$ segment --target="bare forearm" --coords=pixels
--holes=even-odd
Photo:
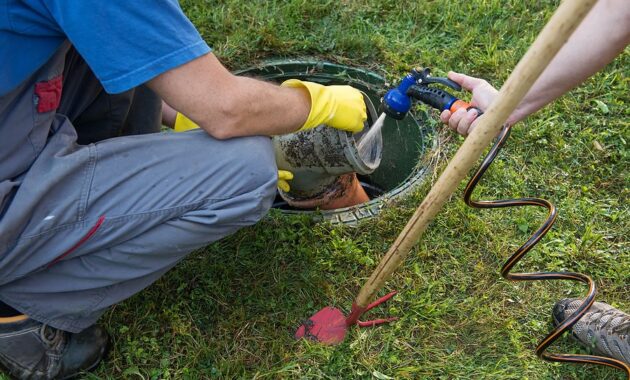
[[[282,87],[277,85],[241,76],[235,78],[236,87],[233,89],[232,98],[237,99],[239,103],[229,108],[236,111],[228,118],[232,120],[230,128],[236,136],[253,134],[276,135],[294,132],[302,126],[306,120],[311,107],[309,93],[304,89]],[[207,121],[211,123],[212,119]]]
[[[538,79],[508,121],[513,124],[523,119],[578,85],[608,64],[630,43],[630,7],[627,0],[600,0],[594,7],[581,24]]]
[[[225,69],[211,53],[163,74],[150,81],[149,86],[157,92],[172,107],[187,116],[214,137],[219,139],[250,135],[273,135],[293,132],[302,126],[310,112],[310,99],[308,93],[302,89],[282,87],[250,78],[234,76]]]

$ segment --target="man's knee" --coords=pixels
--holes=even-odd
[[[255,136],[219,141],[213,140],[208,148],[214,148],[214,150],[200,159],[206,162],[205,168],[200,166],[200,173],[204,178],[197,188],[207,194],[199,194],[210,201],[204,203],[202,210],[193,211],[193,215],[207,217],[204,222],[214,229],[218,225],[222,225],[221,236],[231,233],[235,229],[256,223],[267,213],[273,203],[276,194],[277,182],[277,170],[271,142],[268,137]]]
[[[227,140],[220,143],[229,144],[225,150],[230,157],[229,161],[221,170],[220,178],[210,178],[211,182],[219,180],[226,192],[232,196],[247,194],[265,199],[265,207],[269,208],[276,194],[277,178],[277,168],[271,139],[263,136],[251,136]]]
[[[238,160],[239,172],[245,174],[249,183],[260,190],[261,194],[268,198],[275,197],[277,181],[277,166],[275,160],[272,143],[270,138],[262,136],[254,136],[240,139],[242,144],[241,150],[242,154],[239,155]]]

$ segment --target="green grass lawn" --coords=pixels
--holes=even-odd
[[[377,314],[399,316],[397,323],[374,329],[352,329],[343,344],[333,348],[291,338],[299,323],[327,304],[348,311],[353,298],[429,189],[428,182],[412,196],[386,210],[381,217],[355,228],[334,226],[299,217],[286,217],[274,212],[262,222],[195,253],[151,287],[115,307],[101,319],[115,338],[109,357],[90,378],[169,379],[225,378],[496,379],[623,379],[619,371],[591,366],[551,364],[538,359],[532,350],[549,329],[551,307],[558,298],[583,296],[584,286],[565,282],[512,283],[501,278],[498,271],[506,258],[542,220],[545,214],[537,209],[477,210],[466,207],[460,198],[464,184],[433,223],[419,244],[382,292],[397,290],[401,293]],[[557,6],[558,1],[510,0],[437,1],[345,0],[225,1],[183,0],[183,8],[222,61],[233,71],[273,58],[311,57],[373,69],[393,81],[417,65],[433,67],[435,76],[452,69],[486,78],[499,87]],[[629,125],[628,72],[630,57],[627,50],[615,62],[579,88],[515,128],[511,139],[480,187],[484,197],[538,196],[552,200],[559,208],[558,222],[542,243],[518,266],[517,270],[572,270],[592,275],[599,287],[599,299],[630,311],[630,265],[628,203]],[[440,172],[464,139],[444,130],[444,158],[437,167]],[[551,349],[557,352],[584,352],[567,337]]]

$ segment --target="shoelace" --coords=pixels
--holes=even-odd
[[[50,347],[54,346],[57,342],[61,334],[63,334],[63,331],[53,328],[46,324],[43,324],[40,329],[40,336],[42,340]]]
[[[628,335],[628,333],[630,330],[630,319],[626,316],[621,316],[626,318],[626,319],[619,324],[618,325],[611,328],[611,332],[615,334],[619,334],[622,339],[627,339]],[[621,333],[625,330],[625,334]]]
[[[599,330],[605,329],[614,332],[620,332],[622,329],[630,327],[630,318],[622,312],[618,310],[612,309],[607,310],[603,311],[592,312],[587,323],[588,325],[592,325],[594,322],[597,326],[596,329]],[[616,325],[609,328],[608,325],[612,324],[612,322],[619,318],[623,321]]]

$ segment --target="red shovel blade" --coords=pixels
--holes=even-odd
[[[299,327],[295,335],[295,339],[307,338],[329,345],[335,345],[344,341],[347,329],[346,318],[340,310],[332,307],[325,307],[311,317]]]

